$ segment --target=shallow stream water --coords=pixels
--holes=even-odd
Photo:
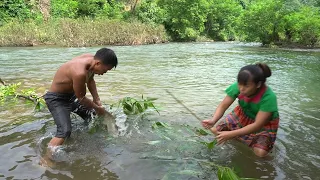
[[[38,165],[41,154],[55,131],[55,127],[51,114],[46,111],[33,113],[33,105],[20,101],[6,101],[0,105],[0,179],[101,179],[142,180],[165,179],[216,179],[217,170],[207,162],[234,168],[240,177],[250,177],[260,179],[320,179],[320,103],[320,50],[312,50],[266,49],[254,44],[230,43],[171,43],[165,44],[138,46],[118,46],[110,47],[117,53],[119,62],[118,67],[102,76],[95,77],[101,100],[107,104],[111,104],[126,96],[137,98],[141,96],[159,98],[155,102],[160,108],[160,115],[155,112],[147,114],[142,118],[129,115],[124,123],[125,130],[120,137],[112,137],[105,131],[89,134],[88,129],[78,117],[73,118],[73,131],[71,137],[62,147],[55,167],[47,168]],[[236,141],[208,150],[193,133],[192,129],[201,127],[196,117],[166,92],[169,91],[196,115],[202,119],[209,118],[225,95],[224,90],[232,83],[236,81],[237,72],[242,66],[258,62],[265,62],[271,67],[273,74],[266,82],[277,94],[281,120],[276,143],[272,153],[268,158],[262,159],[255,157],[251,150]],[[33,87],[39,94],[43,94],[49,87],[56,69],[63,63],[74,57],[83,53],[95,53],[100,47],[75,48],[31,47],[33,48],[0,48],[0,77],[8,83],[22,82],[21,88]],[[151,129],[154,122],[166,122],[170,128]],[[211,136],[205,140],[213,140]]]

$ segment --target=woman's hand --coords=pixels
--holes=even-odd
[[[215,123],[212,119],[205,119],[207,120],[203,120],[201,123],[204,128],[209,129],[213,127]]]
[[[218,135],[216,137],[218,143],[216,144],[222,144],[229,140],[234,138],[233,132],[231,131],[218,131],[217,133]]]

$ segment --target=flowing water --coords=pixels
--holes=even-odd
[[[122,122],[122,134],[117,137],[111,137],[105,130],[89,135],[87,126],[77,117],[72,117],[73,129],[71,137],[57,152],[55,166],[48,168],[37,165],[49,141],[56,131],[51,114],[47,110],[34,113],[32,104],[21,101],[6,101],[0,105],[0,179],[100,179],[143,180],[166,179],[216,179],[217,170],[211,163],[233,168],[239,176],[261,179],[320,179],[320,130],[320,82],[320,50],[310,50],[268,49],[259,47],[255,44],[227,43],[170,43],[166,44],[139,46],[111,46],[118,56],[119,64],[116,69],[95,78],[101,100],[107,104],[111,104],[126,96],[137,98],[141,96],[159,98],[155,102],[160,108],[160,114],[150,113],[141,118],[134,116],[128,116],[125,122]],[[266,82],[277,94],[281,119],[276,144],[270,156],[263,159],[257,158],[250,149],[240,143],[233,141],[210,150],[200,142],[202,140],[194,135],[192,129],[202,127],[196,117],[174,99],[168,92],[172,94],[196,115],[202,119],[208,118],[225,95],[224,91],[231,83],[235,82],[237,73],[242,66],[260,61],[267,63],[274,73]],[[0,77],[8,83],[22,82],[21,88],[33,87],[39,94],[43,94],[49,87],[56,69],[63,63],[75,56],[85,53],[94,53],[100,47],[79,48],[33,47],[31,48],[0,48]],[[151,126],[156,122],[166,122],[170,128],[151,129]],[[204,140],[213,140],[211,136]],[[236,105],[236,101],[229,110]]]

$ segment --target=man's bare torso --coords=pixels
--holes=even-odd
[[[55,75],[51,86],[49,90],[50,92],[63,93],[72,93],[74,92],[73,85],[73,77],[76,75],[83,74],[83,76],[87,76],[89,72],[90,62],[93,58],[93,55],[89,54],[85,54],[80,56],[76,57],[69,61],[63,64],[57,71]]]

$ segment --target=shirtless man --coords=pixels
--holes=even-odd
[[[93,112],[100,116],[102,116],[107,113],[101,103],[97,92],[95,80],[93,79],[94,74],[102,75],[113,68],[117,66],[118,62],[115,53],[111,49],[103,48],[98,50],[94,56],[90,54],[86,54],[76,57],[62,65],[57,71],[54,77],[51,87],[44,97],[49,110],[53,116],[57,129],[56,135],[51,140],[48,145],[52,147],[61,145],[71,134],[71,124],[70,113],[74,112],[85,120],[91,119]],[[93,98],[93,101],[86,97],[86,87],[88,88]]]

